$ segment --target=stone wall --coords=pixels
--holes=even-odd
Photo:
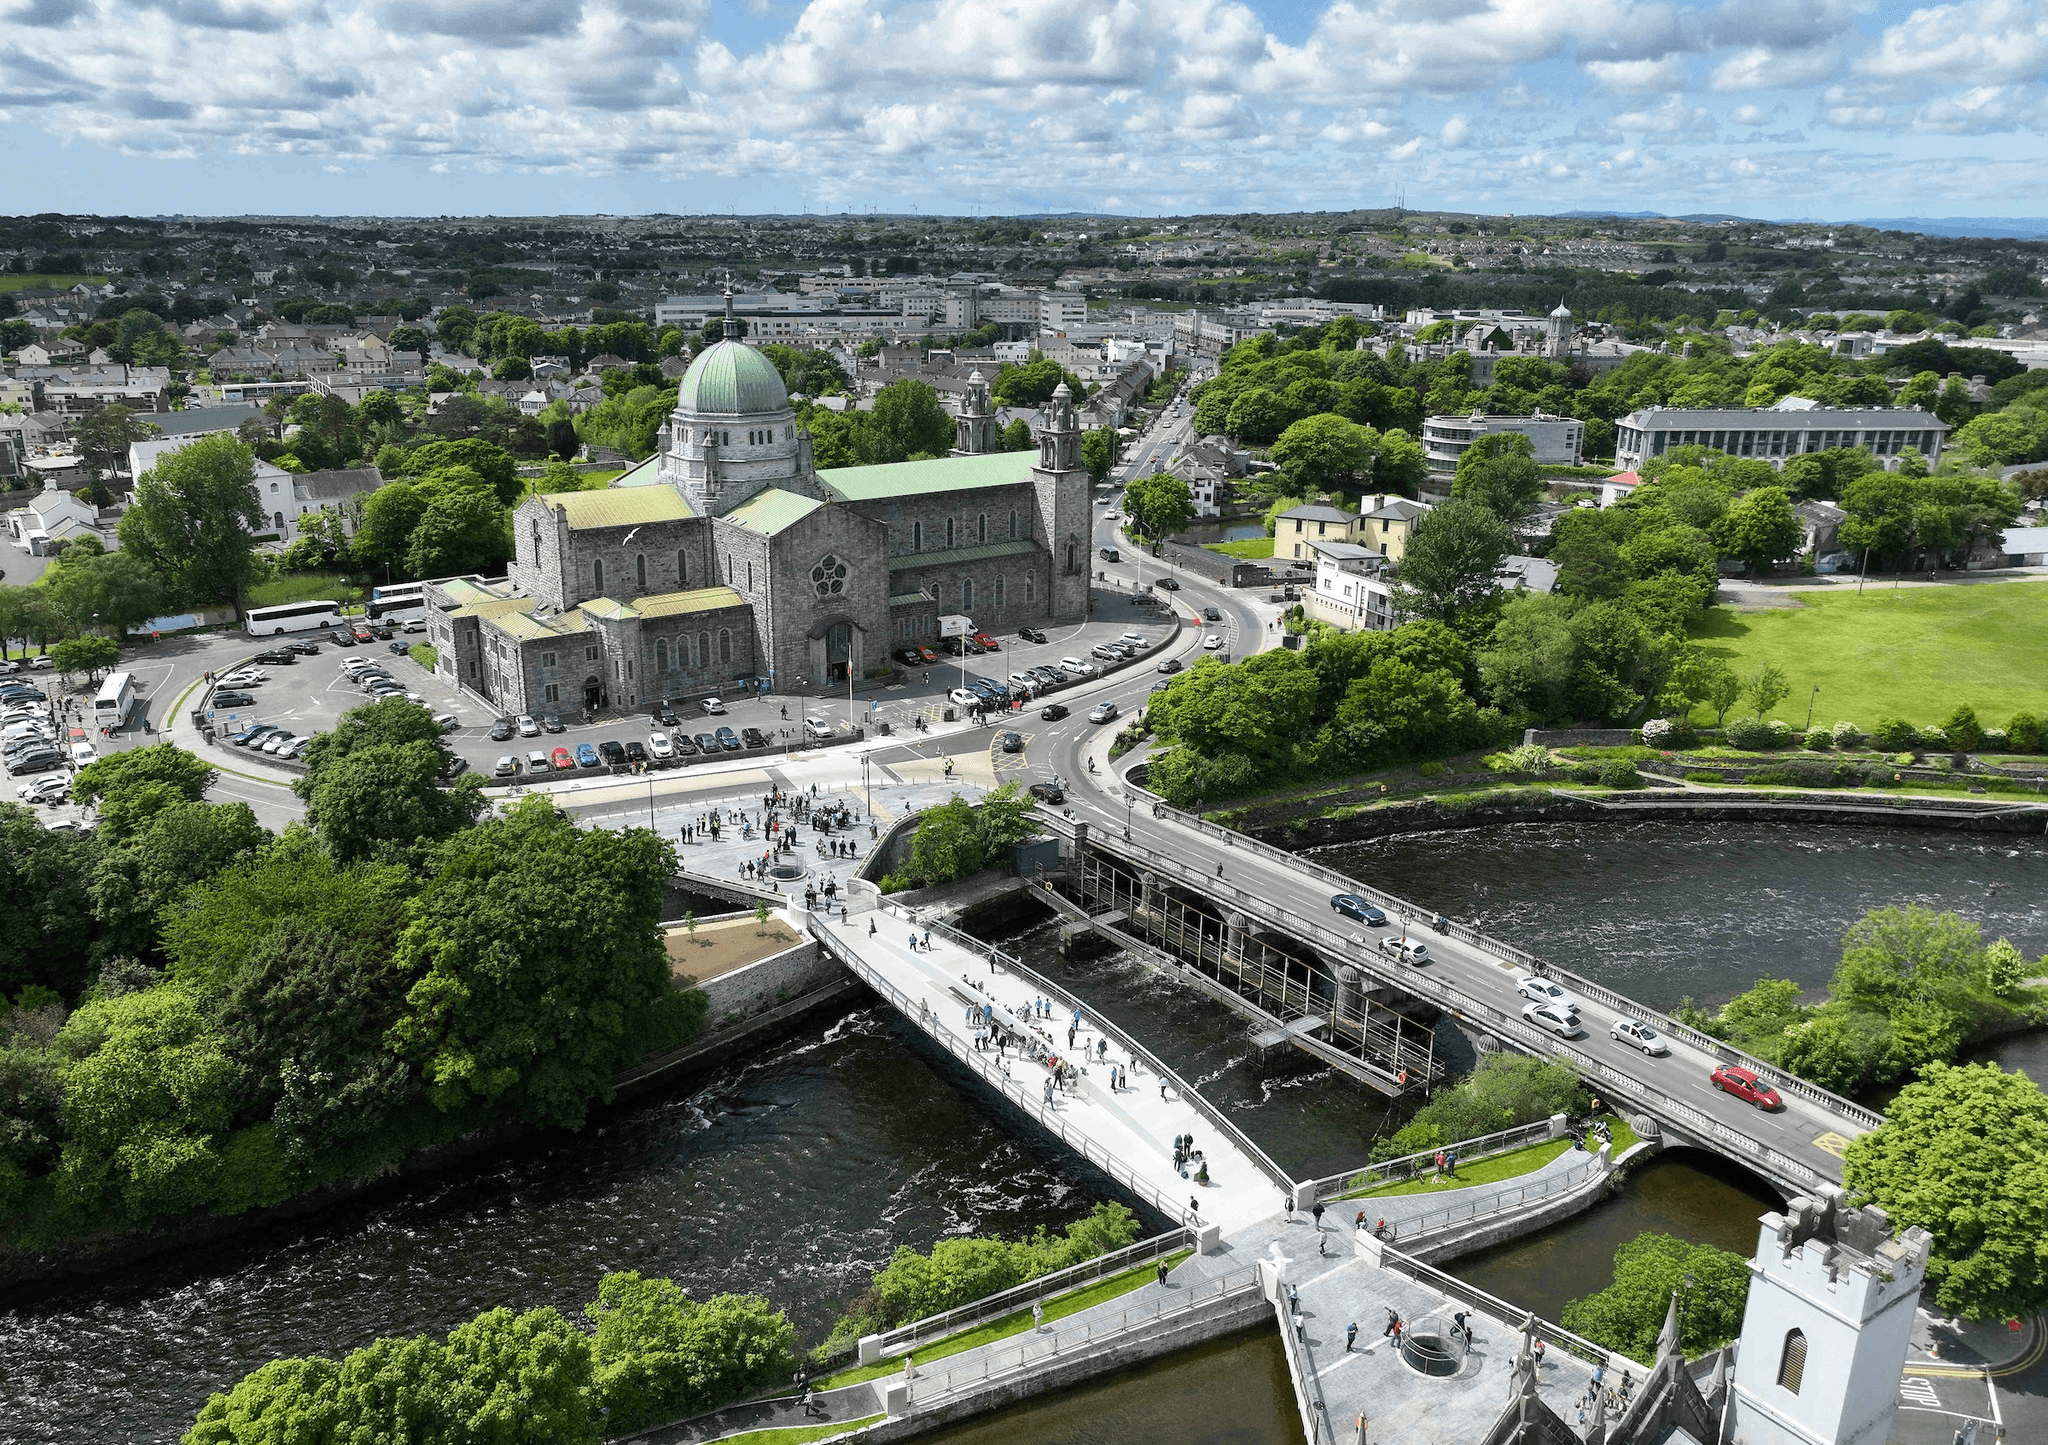
[[[710,1001],[703,1038],[707,1040],[752,1016],[847,976],[842,968],[809,940],[781,952],[698,985]]]
[[[1629,746],[1638,740],[1637,731],[1628,728],[1612,729],[1589,728],[1554,730],[1530,728],[1524,731],[1523,745],[1535,744],[1555,748]]]

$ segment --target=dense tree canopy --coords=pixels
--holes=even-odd
[[[122,546],[147,562],[181,601],[206,602],[232,598],[254,576],[254,536],[265,520],[255,486],[253,453],[237,439],[226,434],[205,437],[159,458],[156,465],[137,479],[134,501],[117,526]]]

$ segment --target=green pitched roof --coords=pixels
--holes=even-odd
[[[655,595],[637,599],[634,605],[642,619],[712,611],[745,606],[747,602],[734,588],[720,586]]]
[[[689,413],[735,416],[777,412],[788,409],[787,391],[779,371],[760,351],[740,341],[719,341],[705,350],[689,365],[679,387],[678,410]]]
[[[778,488],[767,488],[724,514],[723,520],[772,537],[824,505],[817,500]]]
[[[842,500],[858,501],[1017,484],[1029,481],[1038,453],[1032,450],[823,470],[817,476]]]
[[[1041,550],[1035,541],[1021,540],[946,550],[899,554],[889,557],[887,565],[891,573],[926,567],[947,566],[1035,553]]]
[[[608,488],[596,491],[544,494],[541,501],[562,512],[571,528],[577,530],[630,526],[647,523],[688,519],[695,514],[685,499],[671,487],[640,486],[621,490]]]
[[[613,489],[661,485],[663,480],[660,473],[661,455],[657,453],[618,476],[608,486]]]

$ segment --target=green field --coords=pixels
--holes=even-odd
[[[1768,661],[1782,668],[1792,691],[1769,716],[1801,728],[1815,684],[1813,722],[1816,727],[1846,720],[1868,730],[1883,716],[1897,716],[1919,726],[1940,725],[1960,704],[1972,706],[1984,726],[2002,726],[2015,711],[2048,712],[2048,672],[2042,668],[2044,634],[2048,636],[2048,583],[2012,582],[1896,590],[1872,583],[1859,598],[1852,590],[1795,594],[1801,606],[1740,612],[1722,607],[1711,609],[1692,634],[1708,652],[1727,658],[1740,675]],[[1702,706],[1694,715],[1695,723],[1711,724],[1711,710]]]
[[[282,576],[249,588],[245,598],[245,606],[254,607],[283,605],[304,601],[335,599],[345,602],[358,601],[363,595],[362,589],[353,586],[340,574],[303,573]]]
[[[48,275],[0,273],[0,292],[14,291],[44,286],[62,290],[84,281],[98,286],[104,284],[108,278],[102,275]]]
[[[865,1428],[887,1418],[879,1414],[859,1419],[807,1427],[788,1427],[759,1430],[721,1438],[717,1445],[805,1445]]]
[[[1271,536],[1232,542],[1205,544],[1203,549],[1245,560],[1270,559],[1273,555],[1274,540]]]

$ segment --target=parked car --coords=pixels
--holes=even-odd
[[[624,745],[626,761],[630,764],[646,764],[649,760],[649,755],[644,744],[636,739],[627,741]]]
[[[697,749],[707,756],[717,755],[723,751],[722,747],[714,733],[706,730],[695,735],[693,740]]]
[[[1026,626],[1019,629],[1019,637],[1028,642],[1041,645],[1047,642],[1047,635],[1038,628]]]
[[[1402,962],[1418,966],[1429,962],[1431,957],[1425,944],[1418,940],[1404,939],[1398,936],[1388,936],[1378,940],[1381,951]]]
[[[549,734],[560,734],[564,732],[565,728],[558,714],[550,712],[539,716],[539,720],[545,732]]]
[[[31,670],[42,671],[54,669],[54,663],[52,659],[47,653],[43,653],[30,660],[29,665]]]
[[[232,690],[217,690],[212,696],[212,705],[216,708],[233,708],[255,706],[255,699],[251,694]]]
[[[1062,659],[1060,664],[1063,670],[1075,677],[1092,677],[1099,674],[1099,669],[1092,664],[1078,657],[1068,657]]]
[[[556,746],[550,754],[550,763],[553,770],[559,772],[571,771],[575,766],[575,759],[569,748],[565,746]]]
[[[977,631],[972,638],[986,650],[992,652],[1000,649],[1000,644],[995,637],[984,631]]]
[[[537,719],[531,715],[521,715],[517,721],[517,728],[522,737],[534,737],[540,735],[541,729]]]
[[[598,746],[599,754],[606,764],[613,766],[622,765],[626,760],[624,749],[616,740],[607,739],[599,742]]]
[[[701,706],[704,715],[724,715],[727,711],[725,704],[718,697],[712,697],[704,700]]]
[[[266,665],[295,665],[297,661],[297,654],[288,648],[279,648],[255,654],[251,661]]]
[[[352,634],[344,631],[338,630],[327,634],[329,641],[337,647],[348,648],[355,646],[356,642]]]
[[[494,775],[500,777],[516,776],[520,771],[520,765],[518,759],[511,755],[503,755],[498,758],[494,768]]]
[[[596,768],[602,765],[597,749],[591,744],[586,741],[575,746],[575,757],[578,765],[585,768]]]
[[[1666,1055],[1670,1052],[1668,1044],[1661,1035],[1647,1023],[1636,1019],[1625,1018],[1616,1022],[1610,1029],[1610,1038],[1628,1044],[1647,1055]]]
[[[949,690],[947,694],[947,700],[961,707],[974,707],[979,705],[980,701],[979,695],[970,689],[963,687],[956,687]]]
[[[406,655],[410,646],[402,640],[395,639],[387,644],[388,651],[396,655]]]
[[[895,654],[897,660],[908,666],[919,667],[923,665],[923,658],[920,649],[908,647],[898,648]]]
[[[806,717],[804,724],[804,731],[807,739],[813,741],[828,740],[835,736],[835,730],[831,724],[818,717]]]
[[[489,734],[491,740],[500,741],[512,739],[516,732],[516,726],[510,718],[501,716],[492,722]]]
[[[54,770],[64,765],[63,756],[55,747],[46,746],[41,748],[27,750],[10,759],[9,768],[11,773],[17,776]]]
[[[303,656],[310,656],[319,655],[320,649],[319,644],[306,640],[297,640],[287,644],[288,650]]]
[[[467,759],[459,755],[449,754],[445,758],[440,771],[441,777],[445,780],[452,780],[467,770],[469,766]]]
[[[1105,642],[1095,645],[1091,650],[1091,655],[1096,658],[1111,661],[1123,660],[1123,651],[1111,643]]]
[[[1782,1107],[1782,1100],[1779,1094],[1751,1070],[1739,1066],[1723,1064],[1710,1073],[1710,1081],[1715,1087],[1766,1110],[1774,1110]]]
[[[916,645],[914,649],[919,653],[923,664],[928,666],[935,663],[939,660],[938,653],[928,646]]]
[[[743,745],[736,731],[729,726],[722,726],[715,730],[715,735],[721,746],[727,751],[738,751],[742,750]]]
[[[673,728],[681,721],[668,699],[662,699],[655,704],[651,711],[651,716],[656,723],[664,727]]]
[[[271,734],[282,729],[273,724],[257,724],[233,736],[230,740],[235,746],[244,747],[257,743]]]
[[[445,713],[434,716],[434,722],[442,733],[450,733],[459,729],[461,725],[459,719],[453,713]]]
[[[763,731],[754,727],[741,728],[741,738],[746,748],[753,749],[764,748],[771,745],[771,741]]]
[[[1351,894],[1337,894],[1330,899],[1334,911],[1372,926],[1384,926],[1387,921],[1385,913],[1362,898]]]
[[[38,804],[54,805],[69,798],[69,783],[62,778],[41,777],[32,782],[21,785],[16,789],[17,795],[23,802],[33,805]]]
[[[1522,1014],[1525,1020],[1538,1027],[1564,1038],[1578,1037],[1584,1031],[1577,1015],[1548,1002],[1528,1002],[1523,1005]]]
[[[1100,724],[1113,720],[1120,715],[1119,705],[1112,701],[1104,701],[1097,704],[1088,715],[1088,719],[1091,723]]]
[[[1025,747],[1025,741],[1022,735],[1014,731],[1002,733],[997,741],[1000,748],[1004,753],[1012,754],[1022,752]]]
[[[1160,673],[1170,675],[1182,671],[1183,665],[1180,660],[1173,658],[1168,658],[1159,663],[1156,670]]]
[[[261,751],[267,754],[275,755],[295,740],[296,735],[288,731],[281,730],[263,741],[261,745]]]
[[[666,734],[658,731],[648,734],[647,747],[652,759],[658,762],[673,762],[676,756],[674,745]]]
[[[525,762],[526,768],[529,773],[546,773],[552,770],[547,752],[536,749],[528,753]]]
[[[1030,785],[1027,790],[1028,794],[1042,802],[1057,806],[1064,802],[1064,792],[1056,783],[1046,782],[1038,782]]]
[[[1057,721],[1070,716],[1070,709],[1062,704],[1056,702],[1048,705],[1042,709],[1040,715],[1042,719],[1049,721]]]
[[[1517,973],[1515,980],[1518,991],[1526,1000],[1549,1003],[1575,1015],[1579,1012],[1579,1003],[1575,998],[1550,979],[1533,973]]]

